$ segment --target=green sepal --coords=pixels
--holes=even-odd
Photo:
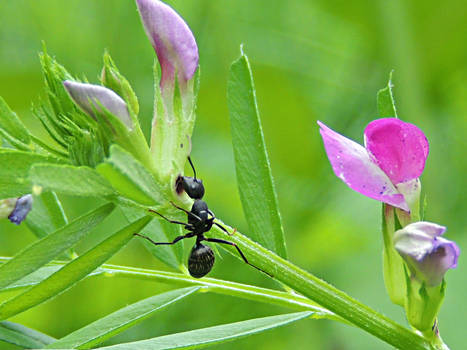
[[[130,84],[126,78],[121,74],[113,61],[109,53],[106,51],[103,57],[104,64],[101,75],[101,81],[102,85],[109,88],[115,92],[124,99],[128,106],[130,111],[130,115],[138,115],[139,111],[139,105],[137,97]]]
[[[407,293],[405,305],[406,315],[410,325],[425,334],[429,339],[436,335],[433,331],[438,313],[444,299],[446,284],[444,280],[438,285],[432,287],[428,286],[423,282],[421,282],[416,279],[409,276],[410,272],[405,268],[405,273],[407,288]]]
[[[387,204],[382,204],[382,222],[383,244],[383,273],[385,286],[388,294],[392,302],[397,305],[404,306],[406,294],[406,281],[404,269],[404,261],[397,251],[395,251],[393,237],[395,231],[402,228],[395,212],[395,208]]]

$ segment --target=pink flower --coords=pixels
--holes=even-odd
[[[418,193],[420,188],[419,178],[424,169],[429,150],[428,142],[424,134],[419,128],[412,124],[404,122],[396,118],[384,118],[371,121],[365,129],[364,134],[365,147],[335,132],[318,120],[326,152],[336,175],[354,190],[366,196],[399,208],[410,212],[410,202],[414,193]]]
[[[161,82],[161,86],[163,89],[166,85],[173,86],[176,70],[178,73],[178,80],[181,85],[192,78],[198,66],[198,50],[194,36],[185,22],[172,8],[160,1],[156,0],[136,0],[145,31],[155,50],[160,64],[162,73]]]

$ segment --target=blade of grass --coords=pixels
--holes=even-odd
[[[228,83],[227,96],[230,120],[238,188],[245,217],[249,225],[251,238],[273,251],[282,257],[286,258],[286,249],[282,224],[280,215],[269,162],[256,101],[255,89],[252,74],[247,56],[242,52],[240,58],[231,65]]]
[[[117,311],[81,328],[51,344],[45,348],[65,348],[88,349],[122,332],[153,315],[156,312],[198,291],[200,287],[189,287],[186,288],[174,290],[161,294],[150,297],[125,307]]]
[[[56,340],[56,339],[32,329],[19,324],[5,321],[0,322],[0,340],[8,343],[16,345],[22,348],[42,348],[46,345],[51,343]]]
[[[47,278],[39,284],[34,286],[22,293],[6,301],[0,305],[0,319],[6,319],[37,305],[57,295],[67,289],[92,272],[112,256],[130,240],[134,234],[140,231],[153,217],[147,216],[136,221],[114,234],[79,257],[65,265],[64,267]]]
[[[3,288],[35,271],[74,245],[106,217],[107,217],[114,208],[114,204],[108,203],[74,220],[67,225],[51,234],[32,244],[19,253],[11,260],[0,266],[0,289]]]
[[[262,332],[271,329],[286,325],[291,323],[309,317],[311,312],[302,312],[252,319],[245,321],[238,322],[200,329],[158,337],[146,340],[120,344],[101,348],[99,349],[118,350],[124,350],[149,349],[153,350],[172,349],[194,349],[227,342]]]

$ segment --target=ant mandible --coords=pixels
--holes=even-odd
[[[191,251],[188,261],[188,269],[191,276],[197,278],[201,278],[211,271],[215,260],[214,253],[210,247],[201,243],[204,241],[221,244],[229,245],[235,247],[241,257],[245,263],[269,275],[268,273],[250,263],[245,256],[236,243],[220,239],[204,237],[204,233],[207,232],[215,225],[230,235],[226,228],[214,221],[216,219],[214,213],[210,211],[205,201],[202,200],[205,192],[204,186],[201,179],[197,179],[195,169],[190,157],[187,157],[193,171],[194,177],[181,176],[177,179],[176,186],[176,191],[180,194],[184,190],[190,198],[195,199],[190,212],[170,202],[173,206],[187,214],[187,223],[169,219],[160,213],[149,208],[149,210],[171,223],[182,225],[189,231],[187,234],[176,237],[172,242],[156,242],[147,236],[136,233],[136,235],[146,239],[154,245],[172,245],[185,238],[196,237],[196,242]]]

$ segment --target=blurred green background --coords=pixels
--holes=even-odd
[[[218,217],[243,232],[248,232],[237,193],[226,103],[226,82],[229,65],[239,54],[239,46],[242,42],[252,64],[263,125],[281,210],[290,260],[400,322],[405,322],[402,310],[390,303],[384,289],[381,268],[380,204],[353,192],[334,176],[324,153],[316,122],[320,119],[334,129],[360,142],[365,125],[376,117],[376,92],[386,84],[389,71],[394,69],[395,94],[400,117],[419,126],[430,140],[430,154],[422,181],[428,197],[427,219],[448,226],[447,238],[455,240],[464,253],[467,247],[466,226],[466,129],[467,95],[466,4],[462,0],[386,1],[293,0],[285,1],[235,0],[168,1],[185,19],[197,39],[202,73],[192,156],[207,189],[206,199]],[[120,70],[131,82],[140,100],[141,108],[140,118],[147,134],[152,112],[152,66],[155,55],[145,35],[133,0],[0,0],[0,94],[31,128],[39,127],[31,117],[30,106],[43,91],[38,55],[43,39],[51,53],[76,76],[86,75],[91,82],[97,82],[104,49],[108,49]],[[84,281],[55,299],[12,319],[56,337],[60,337],[127,304],[171,288],[167,285],[104,277]],[[289,311],[275,307],[212,294],[201,294],[173,306],[106,343],[134,340]],[[388,345],[357,329],[328,321],[302,321],[296,324],[216,347],[220,349],[391,349]],[[453,350],[465,347],[467,269],[461,254],[458,269],[447,273],[448,290],[440,316],[440,333]],[[272,287],[278,287],[236,259],[222,252],[211,276]],[[11,256],[36,238],[23,226],[17,227],[4,220],[0,224],[0,255]],[[118,264],[164,269],[136,239],[111,261]],[[85,199],[62,197],[67,213],[71,218],[98,204]],[[93,233],[92,241],[100,240],[123,224],[117,212]],[[91,242],[86,242],[77,249],[82,252]],[[0,349],[10,348],[0,343]]]

